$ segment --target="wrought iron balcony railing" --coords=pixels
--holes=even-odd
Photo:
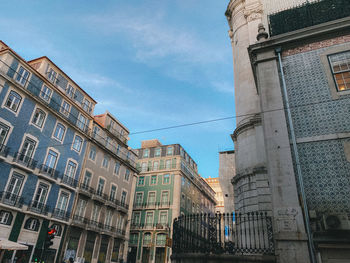
[[[42,174],[46,175],[52,178],[53,179],[57,179],[59,176],[59,172],[56,170],[44,164],[41,164],[39,168],[39,172]]]
[[[95,194],[95,189],[91,187],[84,183],[80,183],[79,186],[79,190],[80,190],[91,195]]]
[[[108,130],[115,136],[124,143],[126,144],[127,142],[127,138],[118,131],[115,129],[110,126],[112,125],[107,125],[107,130]]]
[[[8,154],[10,150],[10,148],[3,144],[0,144],[0,156],[7,157]]]
[[[249,254],[274,255],[274,245],[272,225],[272,219],[265,213],[259,211],[254,213],[240,214],[231,213],[225,214],[197,214],[182,216],[174,220],[173,227],[173,244],[172,246],[174,254],[181,253],[207,253],[220,254],[224,253],[233,254]]]
[[[62,183],[63,183],[74,188],[78,185],[78,181],[70,176],[65,174],[62,177]]]
[[[82,224],[84,225],[89,223],[89,219],[86,218],[82,216],[74,214],[72,220],[74,221],[72,222],[78,224]]]
[[[68,221],[70,217],[70,213],[64,210],[63,210],[56,208],[53,211],[52,216],[58,219],[65,220],[63,221]]]
[[[37,161],[26,155],[19,152],[16,152],[14,156],[14,157],[13,161],[24,166],[28,167],[30,169],[34,170],[36,168],[37,162]]]
[[[269,15],[269,22],[270,32],[271,36],[273,36],[297,30],[338,19],[344,18],[350,16],[350,1],[346,0],[323,0],[312,3],[308,3],[308,2],[303,5],[292,8]]]
[[[28,210],[33,212],[45,215],[47,215],[50,209],[51,208],[47,205],[43,203],[33,200],[29,203]]]
[[[0,193],[0,199],[1,203],[12,206],[13,207],[22,208],[22,207],[24,203],[24,198],[15,194],[14,194],[10,192],[3,191],[1,192]]]

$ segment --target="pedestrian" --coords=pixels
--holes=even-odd
[[[69,263],[74,263],[74,260],[71,256],[69,259]]]

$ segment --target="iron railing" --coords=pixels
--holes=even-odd
[[[62,183],[66,184],[67,185],[75,188],[78,184],[78,181],[70,176],[65,174],[62,177]]]
[[[7,157],[8,154],[10,150],[10,148],[3,144],[0,144],[0,156]]]
[[[274,245],[272,225],[272,219],[264,212],[253,212],[255,213],[239,214],[232,213],[222,214],[197,214],[182,216],[174,220],[173,227],[173,253],[206,253],[221,254],[225,253],[232,254],[253,254],[274,255]]]
[[[42,164],[41,166],[40,164],[39,171],[40,173],[48,176],[54,179],[57,179],[59,176],[59,172],[56,170],[44,164]]]
[[[47,215],[50,209],[51,208],[47,205],[43,203],[33,200],[29,203],[28,210],[39,214]]]
[[[26,155],[19,152],[16,152],[14,156],[14,157],[13,161],[25,166],[29,168],[30,169],[34,170],[36,168],[37,162],[37,161]]]
[[[12,206],[13,207],[22,208],[22,207],[24,203],[24,198],[15,194],[14,194],[11,192],[2,191],[1,193],[0,191],[0,199],[1,203]]]
[[[338,19],[350,16],[350,0],[321,0],[314,3],[306,3],[300,6],[299,6],[269,15],[269,23],[271,37],[280,34],[285,33],[304,28]]]
[[[133,207],[136,209],[139,209],[151,207],[167,207],[171,205],[171,202],[169,201],[155,202],[151,201],[153,202],[138,203],[134,203]]]
[[[68,221],[70,217],[70,212],[56,208],[53,211],[52,216],[58,219],[65,220],[63,221]]]

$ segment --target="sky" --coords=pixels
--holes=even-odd
[[[229,1],[197,0],[140,0],[128,1],[116,0],[94,1],[80,0],[70,1],[15,0],[2,2],[2,14],[0,18],[0,38],[26,60],[46,55],[98,102],[95,108],[95,114],[101,114],[107,110],[119,119],[131,132],[129,144],[131,148],[140,148],[142,140],[158,138],[163,145],[180,143],[197,163],[199,172],[205,178],[218,176],[219,161],[218,152],[233,149],[233,143],[230,137],[235,127],[235,120],[233,119],[153,132],[133,134],[131,133],[214,119],[234,116],[234,95],[232,50],[227,32],[229,28],[224,14]]]

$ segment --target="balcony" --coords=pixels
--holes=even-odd
[[[323,0],[313,3],[309,3],[289,9],[273,14],[269,15],[268,19],[269,19],[270,34],[273,36],[293,31],[339,19],[347,17],[350,15],[350,1],[346,0]]]
[[[32,170],[36,169],[37,161],[19,152],[16,152],[14,156],[14,157],[13,161]]]
[[[80,183],[79,185],[79,189],[78,189],[81,194],[85,194],[86,196],[90,197],[95,194],[95,189],[83,183]]]
[[[93,230],[91,231],[101,232],[103,230],[104,226],[103,224],[97,221],[93,220],[88,220],[88,224],[87,225],[88,229]]]
[[[57,179],[59,176],[59,172],[56,170],[44,164],[43,164],[41,165],[40,165],[39,169],[39,173],[46,176],[51,178],[52,179],[57,180]]]
[[[53,210],[52,217],[62,220],[67,221],[69,221],[70,215],[70,213],[64,210],[59,209],[56,208]]]
[[[46,215],[47,215],[50,209],[50,207],[43,203],[33,200],[32,200],[29,205],[28,207],[28,211],[31,211],[39,214]]]
[[[129,209],[129,205],[124,202],[117,200],[116,199],[116,203],[122,212],[127,213],[128,209]]]
[[[64,174],[61,179],[61,181],[62,183],[74,188],[76,188],[78,184],[78,181],[70,176],[65,174]]]
[[[248,257],[261,256],[273,256],[275,251],[274,244],[272,224],[272,218],[268,216],[265,212],[246,213],[245,215],[232,213],[222,214],[197,214],[182,216],[174,220],[173,227],[173,241],[172,245],[173,253],[172,257],[176,263],[178,259],[183,259],[193,253],[197,253],[198,258],[211,256],[211,254],[216,256],[223,255],[236,255],[240,254],[245,256],[248,262]]]
[[[86,224],[87,225],[89,221],[90,220],[86,218],[78,215],[74,215],[72,219],[72,223],[73,225],[85,228]]]
[[[7,192],[3,191],[1,192],[0,193],[0,202],[6,205],[8,205],[12,207],[22,208],[22,207],[24,203],[24,198],[14,194],[10,192]]]
[[[5,157],[7,157],[10,150],[10,148],[3,144],[0,144],[0,156],[7,158]]]
[[[106,194],[102,193],[102,191],[98,191],[99,190],[95,191],[95,192],[92,197],[92,199],[100,202],[101,203],[105,203],[108,199],[109,201],[109,196]]]
[[[161,202],[156,202],[138,203],[134,203],[133,208],[136,209],[150,209],[161,208],[170,207],[171,203],[170,201],[163,201]]]
[[[127,144],[127,138],[123,137],[125,136],[123,135],[115,129],[110,126],[112,125],[107,125],[107,130],[109,131],[116,137],[125,144]]]

